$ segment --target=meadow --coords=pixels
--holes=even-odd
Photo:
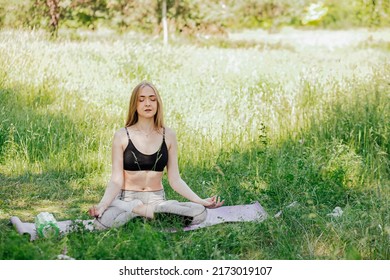
[[[173,39],[169,46],[162,46],[161,38],[132,33],[118,35],[109,31],[61,33],[54,41],[45,32],[6,30],[0,31],[0,259],[54,259],[63,252],[76,259],[232,259],[390,259],[390,29],[368,30],[323,31],[286,29],[274,34],[251,31],[230,34],[229,38],[200,38],[196,41]],[[270,217],[262,223],[245,223],[223,224],[190,232],[171,233],[164,231],[164,222],[137,219],[123,227],[102,232],[77,231],[59,238],[30,241],[12,228],[8,219],[13,215],[31,223],[39,212],[46,211],[53,213],[57,220],[74,219],[88,219],[87,209],[100,200],[110,175],[112,133],[124,125],[131,89],[142,80],[151,80],[162,94],[166,125],[176,131],[179,143],[179,164],[182,177],[202,198],[219,193],[228,205],[243,204],[259,201]],[[170,188],[168,182],[163,180],[168,199],[184,200]],[[344,211],[340,218],[328,215],[337,206]]]

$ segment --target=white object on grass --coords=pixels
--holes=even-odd
[[[337,217],[341,217],[343,215],[343,211],[340,207],[336,206],[338,207],[335,207],[333,211],[331,211],[333,212],[326,215],[328,216]]]

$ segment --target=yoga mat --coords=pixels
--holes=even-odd
[[[211,226],[218,224],[229,222],[261,222],[265,220],[268,215],[259,202],[254,202],[256,203],[244,205],[224,206],[213,209],[207,209],[207,216],[205,221],[199,224],[186,226],[182,229],[185,231],[189,231]],[[18,232],[22,235],[26,234],[30,235],[30,242],[38,238],[36,231],[35,225],[34,223],[22,222],[18,217],[14,216],[10,220]],[[65,234],[71,231],[78,226],[82,226],[86,229],[92,231],[93,230],[93,220],[78,220],[74,221],[68,220],[57,222],[60,229],[60,234]],[[171,228],[170,232],[176,232],[177,230]]]
[[[251,204],[243,205],[225,206],[213,209],[207,209],[207,216],[205,221],[199,224],[186,226],[183,230],[186,231],[194,230],[222,223],[231,222],[261,222],[265,220],[268,216],[266,212],[257,200],[255,203]]]

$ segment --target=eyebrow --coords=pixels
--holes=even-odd
[[[155,94],[152,94],[148,95],[148,97],[153,97],[157,95]],[[144,97],[146,97],[146,95],[139,95],[139,98]]]

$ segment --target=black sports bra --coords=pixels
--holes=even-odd
[[[125,127],[128,138],[128,144],[124,152],[123,157],[123,164],[124,170],[133,171],[140,171],[144,170],[157,171],[163,171],[168,161],[168,151],[167,146],[165,140],[165,128],[163,128],[163,140],[161,145],[157,152],[150,155],[144,154],[137,150],[130,138],[127,127]]]

